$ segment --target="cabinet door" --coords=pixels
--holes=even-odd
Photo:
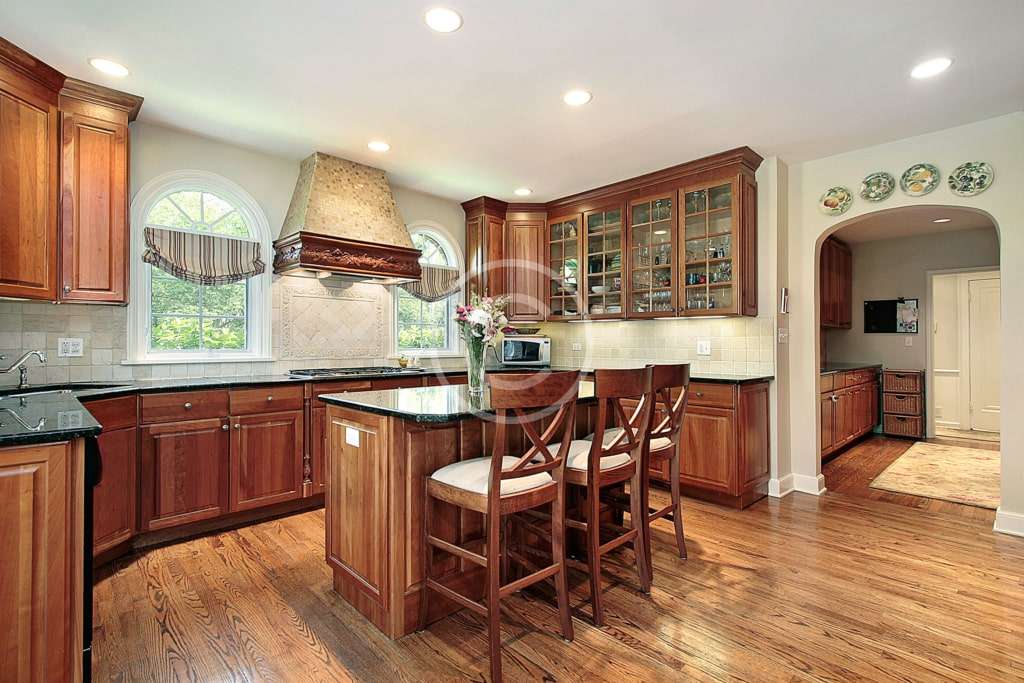
[[[629,205],[627,240],[627,279],[625,283],[627,295],[627,317],[641,318],[673,315],[677,304],[676,293],[677,269],[674,244],[676,237],[675,213],[676,209],[673,194],[632,200]]]
[[[687,410],[683,425],[681,463],[681,481],[686,484],[731,494],[736,476],[734,470],[736,458],[735,427],[735,411],[722,409],[690,405]]]
[[[84,486],[83,451],[79,440],[72,444],[66,443],[0,449],[0,579],[0,641],[3,645],[3,681],[81,681],[82,641],[82,595]]]
[[[326,455],[325,442],[326,414],[326,407],[313,407],[310,412],[311,416],[310,439],[309,449],[310,455],[310,478],[312,485],[312,492],[308,495],[315,495],[325,492],[325,459]]]
[[[852,305],[853,301],[852,292],[852,256],[848,246],[840,245],[837,251],[838,258],[837,277],[837,326],[849,329],[852,325]]]
[[[94,543],[93,554],[96,555],[131,538],[136,528],[136,480],[137,431],[134,427],[102,433],[98,438],[102,465],[102,480],[94,489],[93,524]]]
[[[57,299],[58,123],[55,93],[51,99],[38,87],[0,65],[0,198],[0,297],[12,297],[51,300]]]
[[[820,253],[819,274],[820,326],[830,327],[835,324],[832,314],[832,294],[831,283],[833,264],[832,256],[833,252],[831,241],[827,240],[822,245]]]
[[[623,211],[621,205],[614,205],[584,213],[584,265],[586,273],[583,285],[584,317],[590,319],[623,318]]]
[[[683,219],[681,227],[685,268],[682,278],[680,308],[683,315],[714,315],[735,314],[740,311],[737,285],[740,263],[737,259],[741,248],[737,226],[739,207],[735,180],[723,179],[713,182],[685,188],[682,194]]]
[[[823,454],[828,452],[837,442],[836,436],[836,403],[833,399],[833,394],[822,395],[820,399],[820,417],[821,451]]]
[[[302,447],[303,411],[297,410],[231,418],[233,426],[230,478],[231,484],[230,506],[232,511],[256,508],[301,497],[303,477],[303,451]]]
[[[228,512],[229,421],[225,418],[150,425],[141,429],[141,529],[148,531],[170,527],[219,516]]]
[[[534,220],[510,220],[506,226],[506,258],[511,262],[506,271],[509,300],[507,311],[508,318],[512,321],[539,321],[544,319],[544,286],[546,279],[544,268],[544,242],[545,222],[541,219]]]
[[[580,281],[580,245],[582,216],[580,214],[548,220],[546,264],[548,269],[549,280],[547,285],[548,319],[553,320],[577,319],[581,316]]]
[[[854,413],[853,404],[854,402],[853,389],[836,392],[837,401],[835,407],[835,443],[837,446],[842,444],[851,439],[854,432]]]
[[[61,213],[61,298],[65,300],[122,303],[127,302],[127,208],[128,126],[76,113],[65,113],[62,118]]]

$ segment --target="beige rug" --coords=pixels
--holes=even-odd
[[[935,432],[937,436],[989,442],[1000,442],[1000,435],[998,432],[985,432],[974,430],[963,430],[940,426],[936,426]]]
[[[966,504],[984,508],[997,509],[1000,499],[1000,452],[992,450],[985,450],[923,442],[917,442],[870,483],[870,487],[890,491]]]

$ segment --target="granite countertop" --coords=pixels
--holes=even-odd
[[[320,399],[328,403],[371,413],[408,419],[420,423],[445,423],[472,417],[494,414],[494,410],[490,405],[488,390],[479,396],[470,395],[467,385],[442,385],[442,386],[342,393],[321,395]],[[586,403],[594,400],[594,382],[587,380],[580,381],[577,401]]]
[[[867,369],[881,369],[884,365],[879,362],[831,362],[824,363],[819,374],[830,374],[840,372]]]
[[[101,432],[101,427],[93,417],[71,393],[48,393],[30,396],[0,397],[0,447],[57,442],[75,438],[95,435]]]

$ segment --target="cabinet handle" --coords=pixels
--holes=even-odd
[[[223,431],[227,431],[229,430],[229,426],[226,424],[222,424],[221,428]]]
[[[704,396],[704,393],[700,391],[696,391],[695,394],[695,396],[699,398]]]
[[[237,424],[237,422],[234,426],[235,429],[238,430],[240,429],[240,424]]]
[[[898,395],[895,395],[891,396],[896,400],[905,400],[909,397],[906,396]]]
[[[191,410],[192,408],[192,403],[190,402],[185,402],[183,407],[184,407],[185,410]]]
[[[834,402],[838,402],[838,397],[834,394],[833,393],[830,397],[831,401]]]
[[[267,403],[268,402],[270,402],[273,400],[273,396],[272,395],[268,395],[266,398]]]

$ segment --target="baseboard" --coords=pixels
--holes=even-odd
[[[819,474],[815,476],[792,474],[793,486],[793,490],[814,495],[821,495],[825,493],[826,489],[823,475]]]
[[[773,497],[780,498],[788,495],[794,491],[794,474],[789,474],[784,477],[769,479],[768,484],[768,496]]]
[[[994,531],[1001,533],[1011,535],[1024,537],[1024,514],[1011,512],[999,508],[996,513],[996,517],[994,525]]]

